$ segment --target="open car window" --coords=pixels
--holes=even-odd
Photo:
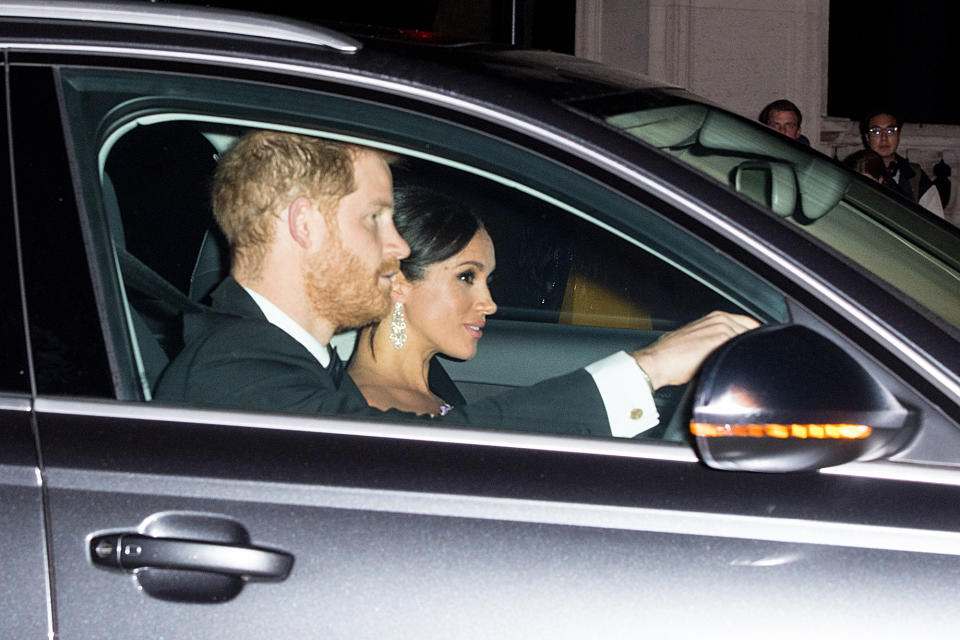
[[[321,93],[200,78],[89,69],[63,69],[64,93],[85,184],[98,185],[86,193],[88,211],[100,217],[93,225],[106,273],[116,273],[116,282],[103,284],[109,303],[122,307],[123,326],[114,329],[128,340],[116,348],[128,355],[131,398],[150,399],[158,377],[182,347],[182,315],[207,303],[206,294],[227,272],[229,259],[213,222],[207,193],[218,155],[246,130],[267,128],[350,141],[383,149],[399,156],[394,172],[396,185],[417,184],[449,194],[481,215],[495,243],[498,265],[491,291],[501,310],[490,319],[476,359],[443,364],[468,400],[575,370],[616,350],[632,350],[713,309],[725,309],[779,322],[790,319],[783,296],[760,278],[642,204],[580,174],[516,146],[466,128],[381,105]],[[662,404],[671,411],[676,405],[676,388]]]

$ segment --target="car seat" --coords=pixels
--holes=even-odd
[[[205,307],[189,297],[188,293],[195,257],[212,219],[209,202],[208,186],[216,165],[216,150],[192,124],[183,122],[166,122],[136,127],[120,138],[110,151],[105,166],[103,181],[104,202],[119,274],[123,283],[127,304],[128,323],[133,340],[144,397],[148,399],[163,369],[182,348],[182,316],[186,311],[202,311]]]

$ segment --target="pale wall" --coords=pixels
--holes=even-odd
[[[786,98],[796,103],[804,115],[803,131],[822,152],[842,157],[861,147],[856,122],[826,117],[829,19],[829,0],[577,0],[577,54],[643,74],[686,88],[745,116],[755,119],[764,105],[775,99]],[[921,165],[933,179],[932,166],[942,158],[955,170],[960,169],[960,126],[928,125],[906,125],[898,151]],[[955,180],[953,194],[947,208],[948,218],[960,225],[960,200]]]

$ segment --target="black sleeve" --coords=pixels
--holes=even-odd
[[[602,399],[592,376],[582,368],[569,374],[549,379],[532,386],[519,388],[455,409],[439,420],[468,427],[484,427],[546,433],[611,436],[610,429]]]
[[[236,317],[227,319],[221,316],[215,319],[216,324],[194,339],[165,371],[158,385],[156,399],[160,401],[215,408],[346,416],[422,422],[433,418],[393,410],[383,411],[369,406],[352,380],[346,375],[338,387],[328,372],[296,341],[281,330],[265,322]],[[466,405],[461,404],[446,416],[435,419],[445,425],[553,433],[610,435],[604,406],[592,377],[583,369],[573,373]],[[207,314],[201,320],[210,321],[213,316]]]

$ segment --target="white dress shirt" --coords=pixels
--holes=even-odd
[[[325,369],[331,362],[327,345],[322,344],[313,336],[287,314],[263,296],[247,287],[243,287],[262,311],[270,323],[278,327],[297,341],[313,355]]]
[[[659,414],[656,408],[648,379],[632,356],[622,350],[587,366],[586,371],[591,374],[598,388],[605,407],[612,435],[616,437],[631,438],[659,424]]]

